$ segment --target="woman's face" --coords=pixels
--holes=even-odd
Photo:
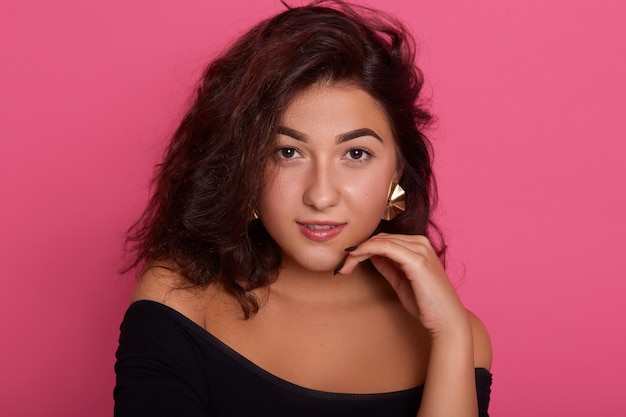
[[[399,178],[396,149],[391,129],[382,108],[369,94],[357,87],[347,84],[317,84],[295,96],[284,113],[276,140],[276,149],[269,162],[266,171],[266,183],[258,211],[263,225],[282,250],[284,265],[299,267],[312,271],[332,271],[345,256],[344,249],[366,240],[377,227],[385,208],[391,182]]]

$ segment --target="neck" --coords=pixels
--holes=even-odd
[[[356,267],[350,275],[333,275],[333,271],[310,271],[294,265],[284,264],[281,268],[276,282],[271,285],[270,292],[279,297],[287,297],[295,301],[309,303],[333,303],[350,300],[356,297],[363,296],[367,289],[372,287],[373,283],[385,281],[368,261]]]

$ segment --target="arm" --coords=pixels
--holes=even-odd
[[[479,350],[479,356],[489,356],[487,361],[490,367],[490,355],[484,354],[484,339],[475,344],[473,331],[479,321],[464,308],[427,238],[423,236],[413,236],[380,234],[371,238],[349,253],[341,273],[350,273],[359,262],[369,259],[378,270],[391,284],[405,308],[416,318],[429,333],[431,340],[431,352],[422,401],[417,417],[433,416],[438,417],[474,417],[478,415],[475,376],[475,345]]]

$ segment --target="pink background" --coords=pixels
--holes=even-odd
[[[626,358],[624,323],[626,316],[625,194],[626,166],[626,7],[622,1],[493,0],[476,2],[461,0],[372,0],[368,2],[399,16],[411,27],[421,43],[420,59],[440,122],[433,134],[442,202],[439,216],[451,246],[450,273],[468,307],[481,316],[491,331],[494,348],[492,416],[626,416],[625,386]],[[152,167],[182,111],[202,65],[222,46],[255,21],[282,8],[277,0],[170,1],[3,0],[0,6],[0,280],[0,414],[15,416],[106,416],[112,414],[113,363],[120,323],[134,278],[120,275],[122,234],[143,208]]]

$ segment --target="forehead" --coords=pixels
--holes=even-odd
[[[386,141],[394,141],[391,127],[384,109],[369,93],[355,85],[343,83],[338,84],[320,83],[312,86],[296,94],[290,102],[282,115],[281,126],[298,130],[308,135],[332,136],[357,129],[368,128],[373,130],[381,136]]]

